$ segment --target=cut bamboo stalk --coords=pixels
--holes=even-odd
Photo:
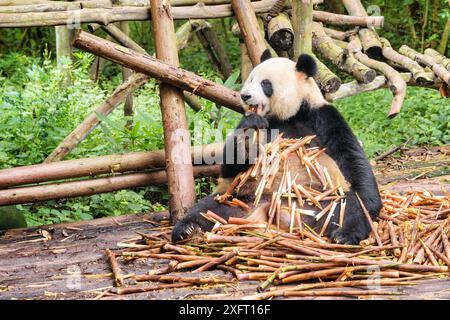
[[[112,272],[114,277],[116,287],[120,287],[124,285],[124,279],[119,265],[116,259],[116,255],[109,249],[107,247],[106,252],[106,254],[110,262]]]
[[[174,224],[184,216],[187,209],[193,206],[195,202],[194,176],[192,163],[190,160],[190,137],[188,129],[184,103],[182,91],[177,88],[165,83],[160,83],[160,104],[161,108],[164,132],[164,138],[166,162],[166,170],[168,182],[169,204],[171,222]],[[172,9],[168,0],[151,0],[151,9],[153,32],[155,41],[156,57],[174,67],[179,67],[178,54],[174,24],[172,18]]]
[[[324,64],[314,55],[312,55],[317,65],[317,74],[314,78],[319,85],[320,89],[326,93],[333,93],[339,90],[341,83],[341,79],[336,75]]]
[[[167,183],[167,176],[165,170],[159,170],[146,173],[135,173],[92,179],[35,186],[0,190],[0,206],[17,204],[21,204],[85,196],[139,187],[145,187],[151,185],[158,185]],[[193,171],[195,177],[203,177],[218,176],[220,171],[220,165],[215,165],[211,166],[195,166]]]
[[[85,32],[79,31],[74,38],[74,46],[76,47],[103,57],[138,71],[149,75],[157,79],[210,100],[218,104],[239,112],[243,112],[240,106],[240,101],[239,94],[232,90],[205,79],[189,71],[174,67],[150,56],[144,55],[100,38]]]
[[[257,66],[260,62],[260,58],[266,47],[255,12],[252,9],[250,0],[232,0],[231,2],[234,13],[235,13],[237,22],[238,22],[242,37],[246,45],[249,56],[253,66]]]

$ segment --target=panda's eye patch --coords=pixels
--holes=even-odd
[[[267,97],[271,97],[273,93],[273,89],[271,81],[267,79],[261,81],[261,85],[264,93]]]

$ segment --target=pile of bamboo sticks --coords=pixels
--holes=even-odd
[[[247,211],[249,206],[235,198],[228,200],[233,193],[242,194],[241,189],[247,189],[254,193],[254,207],[258,206],[264,194],[270,193],[271,201],[268,213],[268,220],[267,229],[271,226],[272,222],[276,222],[277,231],[280,227],[281,214],[289,214],[289,228],[285,225],[281,227],[290,232],[298,228],[301,233],[303,229],[303,225],[308,226],[302,219],[302,215],[314,215],[317,222],[326,217],[319,235],[324,233],[330,222],[336,207],[340,203],[339,221],[341,226],[344,219],[345,206],[344,189],[346,185],[345,179],[336,168],[332,168],[330,163],[325,164],[322,159],[325,149],[310,145],[316,136],[309,136],[299,139],[283,139],[281,134],[274,141],[266,144],[253,165],[246,171],[236,177],[225,194],[215,198],[222,203],[240,206]],[[329,201],[324,207],[322,201]]]
[[[292,222],[288,232],[271,225],[277,210],[273,210],[268,221],[257,221],[246,218],[230,217],[227,221],[210,210],[203,216],[214,223],[213,229],[197,241],[175,244],[170,243],[171,226],[154,227],[152,233],[139,235],[143,238],[125,243],[125,249],[115,252],[107,251],[117,287],[115,293],[124,294],[193,286],[225,286],[237,281],[259,281],[258,293],[242,297],[250,299],[266,299],[274,297],[339,296],[394,295],[400,293],[380,288],[384,286],[394,287],[413,284],[420,279],[448,277],[450,269],[450,195],[437,195],[424,190],[406,193],[402,195],[388,191],[382,192],[383,208],[378,219],[373,222],[367,214],[372,231],[369,237],[358,245],[334,244],[310,228],[303,221],[302,228],[292,228]],[[319,191],[303,186],[296,200],[304,198],[305,203],[317,200],[318,195],[314,191],[342,200],[344,196],[339,194],[337,186],[330,187],[331,181],[325,177],[319,178],[322,168],[313,173],[311,157],[322,150],[306,147],[313,137],[298,140],[276,139],[274,143],[266,145],[266,151],[248,171],[235,180],[232,187],[242,188],[248,179],[270,172],[275,162],[281,163],[290,153],[298,151],[299,156],[325,190]],[[124,287],[124,278],[120,270],[119,259],[125,262],[138,259],[160,259],[169,262],[162,267],[150,270],[145,274],[129,276],[139,284]],[[261,181],[263,185],[255,190],[256,196],[272,178],[267,174]],[[227,275],[201,274],[215,269],[224,271]],[[297,201],[292,200],[288,212],[295,212]],[[279,186],[286,186],[283,180],[290,181],[287,176],[281,179]],[[281,189],[279,194],[292,193]],[[154,283],[150,285],[141,285],[149,281]],[[311,161],[306,165],[305,157]],[[273,209],[280,206],[272,204]]]

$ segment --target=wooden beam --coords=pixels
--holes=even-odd
[[[254,67],[260,63],[260,58],[266,47],[256,15],[252,8],[250,0],[232,0],[231,2],[234,13],[235,13],[237,22],[238,22],[242,37],[247,48],[248,54]]]

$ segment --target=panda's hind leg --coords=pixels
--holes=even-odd
[[[213,223],[203,217],[200,213],[205,213],[209,210],[227,220],[230,216],[241,217],[247,213],[242,208],[221,204],[214,199],[217,194],[213,194],[205,197],[198,201],[193,207],[189,209],[186,215],[176,223],[172,232],[172,242],[176,242],[194,237],[194,236],[206,231],[210,231],[213,227]]]

